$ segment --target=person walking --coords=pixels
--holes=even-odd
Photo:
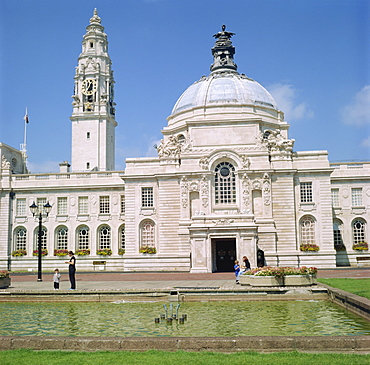
[[[76,290],[75,274],[76,270],[76,259],[75,259],[73,251],[69,251],[69,254],[68,252],[70,259],[71,260],[64,262],[69,264],[69,278],[71,286],[70,290]]]
[[[234,264],[234,268],[236,280],[236,284],[239,284],[239,282],[240,268],[239,261],[237,260],[235,260]]]
[[[54,271],[53,280],[54,286],[54,290],[59,290],[59,286],[61,279],[61,275],[58,269],[55,269]]]

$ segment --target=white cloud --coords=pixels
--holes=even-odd
[[[370,149],[370,137],[366,138],[368,139],[364,139],[361,143],[361,146],[365,147],[369,147]]]
[[[299,91],[295,89],[293,85],[277,83],[269,86],[267,88],[275,100],[280,110],[284,112],[286,121],[296,121],[305,118],[310,118],[313,116],[313,112],[307,107],[306,103],[298,103],[296,99],[299,93]]]
[[[347,105],[343,107],[341,111],[342,119],[346,124],[359,125],[357,126],[368,124],[370,124],[370,85],[367,85],[360,90],[353,98],[351,102]]]

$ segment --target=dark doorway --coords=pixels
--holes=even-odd
[[[236,239],[215,239],[215,258],[216,256],[215,265],[215,272],[234,272],[234,262],[236,259]]]

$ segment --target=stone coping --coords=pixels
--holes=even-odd
[[[0,350],[26,349],[41,350],[102,351],[146,351],[152,349],[170,351],[207,351],[228,353],[244,351],[273,352],[289,352],[293,351],[306,352],[347,353],[370,354],[370,336],[251,336],[229,337],[103,337],[71,337],[53,336],[49,337],[37,336],[0,336]]]

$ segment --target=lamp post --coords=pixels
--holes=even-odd
[[[51,210],[52,206],[51,206],[48,201],[44,206],[39,206],[35,204],[35,201],[30,207],[30,209],[34,217],[38,215],[39,222],[38,241],[38,277],[37,281],[40,282],[42,281],[42,227],[42,223],[43,213],[47,217]]]

